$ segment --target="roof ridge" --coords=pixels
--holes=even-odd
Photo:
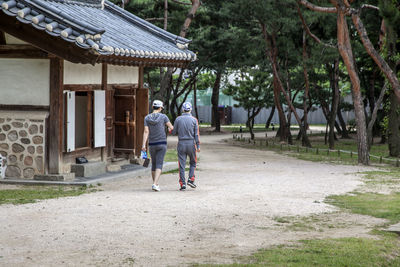
[[[163,38],[168,40],[174,43],[186,44],[191,42],[191,40],[187,39],[171,33],[162,29],[151,23],[127,11],[107,0],[105,2],[105,7],[106,7],[117,13],[122,16],[123,16],[131,22],[156,34]]]
[[[71,4],[75,4],[84,6],[100,8],[102,7],[101,0],[44,0],[46,1],[53,2],[57,2]]]

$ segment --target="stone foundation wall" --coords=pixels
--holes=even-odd
[[[16,178],[33,179],[35,174],[45,174],[45,161],[46,119],[48,116],[48,112],[36,111],[17,111],[13,112],[7,111],[0,111],[0,154],[7,158],[7,168],[5,174],[6,178]]]

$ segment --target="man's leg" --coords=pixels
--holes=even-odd
[[[185,144],[179,143],[178,144],[177,150],[178,154],[179,172],[179,182],[181,186],[186,185],[185,177],[185,173],[186,159],[187,157],[184,145]]]
[[[165,145],[159,145],[158,147],[157,145],[156,162],[156,167],[154,181],[154,185],[155,183],[158,187],[158,184],[162,171],[163,163],[167,148],[167,146]]]
[[[194,182],[195,178],[195,172],[197,160],[196,149],[194,145],[187,150],[190,151],[189,155],[190,161],[189,178],[190,180]]]
[[[152,176],[153,184],[155,184],[156,169],[157,163],[157,152],[154,146],[149,146],[149,151],[151,158],[151,167],[152,173],[151,171]]]

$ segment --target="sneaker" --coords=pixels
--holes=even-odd
[[[190,187],[195,188],[197,187],[195,183],[193,182],[195,181],[190,180],[189,179],[187,183]]]
[[[158,192],[160,191],[160,187],[157,185],[153,184],[152,186],[152,190]]]
[[[180,190],[181,191],[185,191],[186,189],[186,185],[181,185]]]

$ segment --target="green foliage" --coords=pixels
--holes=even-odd
[[[240,106],[246,109],[268,107],[272,105],[273,103],[272,76],[266,70],[262,70],[255,68],[246,71],[242,71],[236,74],[235,84],[228,85],[224,92],[225,94],[233,96],[233,99],[239,102],[239,106]]]

